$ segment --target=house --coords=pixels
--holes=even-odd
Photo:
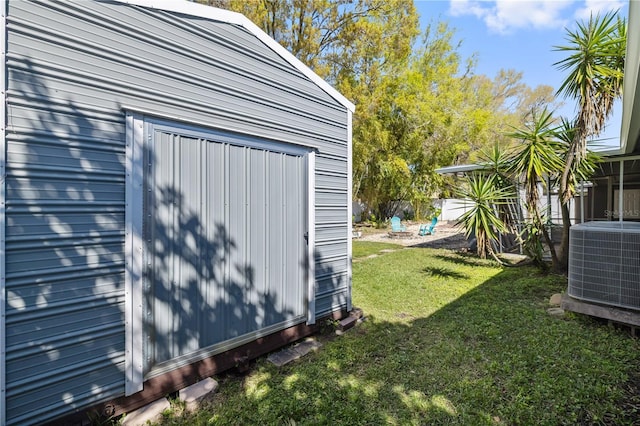
[[[604,153],[604,161],[584,192],[582,214],[587,223],[572,226],[570,237],[569,282],[567,294],[563,301],[563,308],[573,311],[640,326],[640,257],[640,156],[640,87],[637,82],[640,68],[640,4],[631,0],[629,4],[628,31],[623,94],[623,108],[620,147]]]
[[[184,1],[86,1],[10,0],[3,2],[1,91],[6,98],[1,107],[0,159],[0,425],[42,424],[91,407],[109,406],[115,414],[133,408],[312,333],[321,318],[341,318],[351,310],[351,128],[353,105],[242,15]]]

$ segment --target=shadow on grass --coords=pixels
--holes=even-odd
[[[453,270],[441,267],[430,267],[430,266],[423,269],[424,272],[431,276],[435,276],[443,278],[447,278],[464,279],[469,278],[468,275],[457,272]]]
[[[440,237],[436,232],[435,238],[430,240],[414,244],[409,247],[415,248],[442,248],[454,250],[458,250],[468,248],[469,244],[464,235],[465,234],[461,232],[456,234],[450,235],[446,237]]]
[[[450,251],[445,254],[434,255],[436,258],[444,261],[460,265],[471,266],[481,266],[486,265],[486,262],[478,258],[475,254],[459,252]]]
[[[573,315],[560,320],[546,314],[548,296],[563,289],[567,283],[562,277],[540,275],[531,267],[498,271],[483,282],[444,303],[430,315],[411,310],[409,301],[418,297],[418,284],[393,300],[377,302],[382,307],[361,305],[366,315],[368,308],[378,313],[340,338],[327,340],[322,350],[304,359],[279,369],[263,361],[246,377],[226,381],[208,409],[177,419],[169,420],[167,424],[351,424],[549,424],[631,424],[637,417],[627,401],[639,391],[630,378],[640,364],[640,343],[621,332]],[[447,268],[486,268],[487,275],[495,271],[485,262],[477,266],[456,263],[460,258],[443,256]],[[354,277],[354,292],[359,292],[372,283]],[[424,263],[415,266],[417,272],[425,270],[425,263],[434,261],[432,255],[424,258]],[[383,282],[391,278],[378,273],[374,280]]]

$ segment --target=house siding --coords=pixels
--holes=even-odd
[[[348,110],[241,26],[131,5],[107,2],[9,1],[7,17],[6,193],[5,198],[6,249],[3,258],[5,270],[6,423],[26,425],[38,423],[124,394],[125,316],[124,272],[125,186],[125,111],[133,111],[316,149],[316,316],[348,307],[348,178]]]

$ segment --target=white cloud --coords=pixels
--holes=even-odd
[[[489,30],[501,33],[510,33],[517,29],[530,28],[538,29],[555,28],[562,28],[566,23],[566,19],[563,15],[563,10],[570,6],[572,2],[565,0],[549,0],[543,1],[517,0],[480,1],[476,0],[450,0],[450,13],[455,16],[472,15],[484,21]]]
[[[581,7],[577,10],[575,14],[575,18],[581,20],[588,20],[593,13],[593,17],[599,13],[602,14],[611,11],[622,9],[625,5],[623,1],[611,0],[586,0],[583,7]]]

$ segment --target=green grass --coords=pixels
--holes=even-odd
[[[358,259],[369,256],[373,254],[378,254],[382,250],[399,250],[405,248],[401,245],[390,243],[375,242],[365,241],[353,241],[353,251],[352,255],[354,259]]]
[[[243,377],[219,376],[220,388],[209,405],[193,414],[167,416],[164,425],[242,425],[246,424],[303,425],[422,425],[426,424],[491,425],[631,424],[638,419],[639,392],[634,384],[640,362],[640,343],[626,333],[584,317],[569,314],[561,320],[546,314],[548,297],[566,287],[566,278],[541,274],[529,267],[500,269],[497,264],[444,250],[409,249],[361,260],[353,265],[353,304],[363,309],[368,320],[340,337],[326,340],[321,350],[282,368],[277,368],[261,359],[249,374]]]

